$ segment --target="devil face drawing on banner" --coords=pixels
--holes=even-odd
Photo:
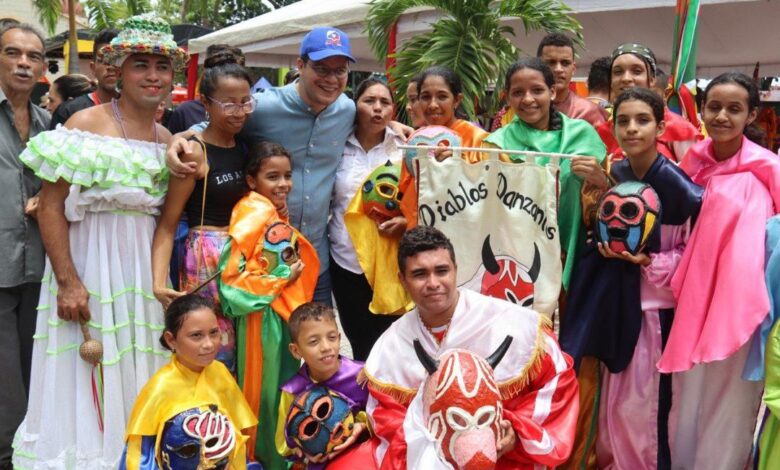
[[[290,408],[286,422],[286,433],[305,454],[312,456],[329,453],[338,445],[343,443],[352,433],[354,425],[354,418],[347,400],[336,392],[324,386],[316,386],[297,395]]]
[[[621,183],[607,191],[601,198],[598,211],[597,234],[598,239],[616,253],[628,252],[634,256],[643,250],[648,240],[659,224],[661,209],[659,197],[652,187],[644,183],[635,181]]]
[[[280,264],[292,265],[298,260],[299,256],[298,235],[289,225],[283,222],[275,222],[266,231],[263,245],[262,256],[266,260],[268,273],[273,272]]]
[[[502,255],[495,255],[490,243],[490,234],[484,240],[481,253],[482,263],[474,276],[462,286],[486,295],[508,301],[525,307],[532,308],[534,301],[534,284],[539,276],[541,265],[540,251],[534,242],[534,257],[530,267],[526,266],[510,256]]]
[[[470,351],[459,349],[447,350],[436,360],[429,356],[418,340],[414,340],[414,346],[417,357],[429,374],[423,386],[423,418],[429,432],[436,440],[439,458],[449,463],[457,470],[494,470],[497,460],[496,444],[501,434],[500,427],[503,411],[500,392],[494,377],[494,370],[506,353],[512,341],[512,337],[508,335],[494,353],[485,359]]]
[[[203,470],[207,469],[222,470],[227,469],[232,452],[236,444],[236,436],[233,426],[227,417],[218,412],[216,405],[211,405],[205,410],[195,408],[189,409],[176,415],[165,423],[160,440],[159,449],[159,460],[163,470]]]
[[[399,191],[400,169],[400,165],[394,165],[389,159],[386,163],[374,169],[367,179],[364,183],[362,189],[362,209],[364,214],[379,224],[401,215],[400,202],[402,195]]]
[[[432,146],[457,147],[461,145],[461,141],[460,137],[447,127],[441,126],[426,126],[418,129],[410,135],[407,141],[407,145],[420,146]],[[413,160],[418,154],[418,150],[404,150],[404,161],[410,174],[414,175]],[[429,157],[434,157],[434,149],[430,149],[425,152]]]

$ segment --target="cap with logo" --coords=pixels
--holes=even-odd
[[[345,32],[333,27],[319,27],[310,31],[303,39],[301,43],[300,52],[301,57],[306,56],[313,61],[320,61],[331,57],[338,56],[345,57],[352,62],[356,62],[355,58],[352,56],[349,38]]]

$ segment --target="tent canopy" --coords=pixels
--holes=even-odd
[[[247,64],[252,66],[285,67],[294,66],[300,42],[305,34],[314,26],[336,26],[350,35],[354,55],[359,62],[351,68],[366,71],[384,71],[384,65],[376,60],[371,52],[364,29],[369,0],[303,0],[296,3],[190,41],[190,52],[203,52],[209,44],[225,43],[242,48],[247,57]],[[780,58],[775,46],[780,43],[780,0],[703,0],[701,9],[697,75],[710,77],[727,70],[737,70],[752,74],[756,62],[760,62],[762,75],[780,75]],[[594,58],[610,54],[619,43],[631,41],[644,43],[656,53],[660,66],[668,72],[671,61],[676,0],[648,0],[628,2],[624,0],[568,0],[568,4],[583,27],[586,50],[579,51],[577,76],[584,76]],[[416,8],[405,13],[398,24],[398,44],[416,34],[429,30],[429,25],[441,16],[436,11],[426,8]],[[515,44],[528,54],[534,54],[542,33],[525,35],[520,20],[507,18],[506,23],[514,27],[516,33]]]
[[[263,76],[262,75],[252,87],[251,91],[254,93],[260,90],[263,90],[268,89],[273,87],[273,85]]]

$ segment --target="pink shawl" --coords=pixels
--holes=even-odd
[[[712,151],[712,142],[709,138],[691,147],[680,167],[696,182],[705,188],[701,212],[682,259],[672,280],[672,287],[677,303],[675,317],[666,347],[657,367],[664,373],[687,371],[696,364],[722,360],[730,356],[748,341],[769,311],[769,301],[764,277],[765,237],[766,220],[780,210],[780,158],[767,150],[745,139],[739,152],[727,160],[718,163]]]

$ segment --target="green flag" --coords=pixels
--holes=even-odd
[[[698,19],[700,8],[700,0],[677,0],[675,26],[675,31],[672,67],[671,75],[672,79],[672,89],[668,101],[668,105],[670,109],[686,118],[696,127],[700,127],[693,97],[690,90],[684,85],[696,78],[696,54],[698,43]]]

